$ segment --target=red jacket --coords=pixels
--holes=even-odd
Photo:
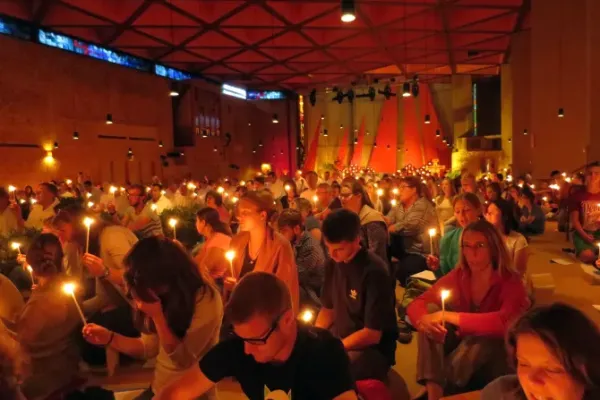
[[[522,281],[518,275],[502,276],[494,271],[492,278],[491,286],[481,303],[478,311],[473,313],[471,299],[471,279],[470,272],[458,267],[437,281],[431,288],[416,299],[408,306],[407,313],[412,324],[416,326],[421,318],[428,313],[427,304],[434,303],[441,309],[441,289],[450,290],[450,295],[445,304],[446,310],[459,313],[459,330],[461,335],[467,335],[503,337],[510,323],[528,309],[530,303]]]

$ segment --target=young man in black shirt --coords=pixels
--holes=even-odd
[[[315,326],[328,329],[340,338],[351,360],[351,372],[354,380],[372,379],[385,380],[390,367],[395,364],[395,354],[397,335],[397,328],[393,289],[385,262],[378,256],[362,247],[360,243],[360,221],[358,215],[348,210],[335,210],[323,222],[323,236],[331,258],[325,269],[325,279],[322,292],[322,307]]]
[[[349,370],[349,360],[340,341],[325,330],[303,326],[299,327],[292,309],[290,295],[285,283],[274,275],[262,272],[252,272],[243,277],[234,290],[226,308],[228,320],[232,322],[235,337],[218,344],[205,355],[199,364],[200,368],[191,371],[159,393],[157,399],[187,400],[199,397],[224,378],[233,377],[239,382],[245,395],[251,400],[278,400],[282,399],[305,400],[358,400]]]

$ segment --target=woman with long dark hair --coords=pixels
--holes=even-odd
[[[31,359],[31,372],[22,386],[23,392],[28,399],[44,399],[54,392],[68,385],[76,376],[78,372],[79,354],[77,332],[81,322],[73,299],[63,293],[62,288],[67,279],[63,272],[63,253],[61,244],[54,234],[42,234],[34,240],[27,253],[26,259],[33,272],[37,285],[25,306],[17,325],[17,338]]]
[[[198,211],[196,217],[196,226],[198,233],[206,239],[201,249],[195,257],[195,261],[199,268],[206,270],[211,277],[221,285],[224,277],[228,273],[229,267],[229,263],[225,256],[225,252],[229,249],[231,240],[231,233],[228,226],[223,223],[219,217],[219,213],[213,208],[207,207]]]
[[[512,375],[502,377],[489,384],[482,392],[481,399],[488,400],[523,400],[540,399],[573,400],[593,400],[600,399],[600,332],[597,326],[579,310],[564,304],[557,303],[533,309],[521,317],[509,332],[507,340],[508,350],[516,367],[516,376]]]
[[[229,212],[223,203],[223,198],[221,194],[216,191],[210,190],[205,196],[205,205],[218,211],[221,221],[226,224],[229,224],[231,220],[231,216]]]
[[[486,220],[496,227],[502,235],[504,239],[515,269],[524,277],[527,269],[528,255],[528,244],[526,238],[521,234],[513,229],[515,225],[508,201],[501,199],[490,201],[485,216]]]
[[[136,244],[124,261],[126,269],[124,279],[127,285],[129,294],[137,310],[135,318],[141,328],[142,336],[138,338],[124,336],[94,324],[85,325],[83,332],[84,337],[88,342],[98,346],[106,346],[134,357],[145,358],[157,357],[152,385],[138,399],[150,399],[165,386],[192,368],[197,368],[198,362],[209,349],[217,343],[223,312],[220,295],[208,276],[201,276],[193,260],[180,246],[169,239],[153,237],[144,239]],[[211,394],[205,398],[212,398],[215,393]]]
[[[285,195],[280,198],[279,201],[283,209],[287,209],[291,208],[291,206],[294,200],[299,197],[297,191],[297,187],[295,183],[292,179],[285,179],[283,188],[284,186]]]

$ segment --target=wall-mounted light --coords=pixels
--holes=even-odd
[[[328,130],[326,129],[323,130],[323,135],[324,137],[328,137]]]
[[[249,127],[252,126],[251,122],[248,122],[248,125]]]
[[[106,124],[109,125],[113,124],[113,120],[112,113],[111,115],[110,113],[106,115]]]
[[[342,22],[349,23],[355,21],[356,19],[355,1],[353,0],[342,0],[341,3],[341,13],[342,11],[341,20]]]
[[[441,133],[440,129],[436,129],[436,137],[440,137]]]
[[[322,113],[321,118],[322,121],[323,119],[324,121],[325,117]]]
[[[564,110],[563,108],[559,108],[558,111],[558,118],[564,118]]]
[[[262,141],[263,140],[259,141],[258,145],[259,147],[263,147],[263,145]]]
[[[424,119],[424,123],[426,124],[430,124],[431,122],[431,118],[429,114],[426,114]]]
[[[247,93],[245,89],[237,87],[227,84],[223,84],[222,87],[222,94],[234,97],[244,100],[248,99],[247,98]]]
[[[526,129],[523,130],[523,135],[527,136],[528,134],[528,130]]]
[[[218,150],[216,146],[213,148],[213,152],[217,152]]]
[[[76,130],[73,134],[72,138],[74,139],[72,140],[79,140],[79,134]]]
[[[278,114],[273,114],[272,121],[273,124],[278,124],[279,122]]]
[[[255,154],[256,154],[256,148],[253,148],[252,153]]]
[[[373,147],[376,148],[377,148],[377,144],[378,143],[374,142]]]
[[[354,144],[357,145],[358,144],[358,140],[356,137],[354,140]]]
[[[59,148],[59,144],[58,141],[55,141],[53,147],[55,148],[53,149],[57,149]]]
[[[128,155],[131,156],[133,155],[133,152],[132,148],[128,148]]]
[[[208,136],[208,134],[206,130],[204,128],[202,131],[202,138],[207,138]]]
[[[172,97],[176,97],[180,95],[179,91],[175,82],[171,82],[170,85],[169,96]]]
[[[158,146],[160,148],[164,147],[163,146],[163,142],[161,141],[159,141]]]

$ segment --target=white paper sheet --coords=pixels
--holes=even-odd
[[[435,274],[431,271],[430,270],[426,270],[419,273],[412,275],[411,277],[419,279],[421,279],[429,281],[434,281],[437,279],[436,278]]]
[[[568,265],[573,264],[573,260],[566,259],[560,258],[556,258],[551,260],[554,264],[555,263],[562,265]]]

